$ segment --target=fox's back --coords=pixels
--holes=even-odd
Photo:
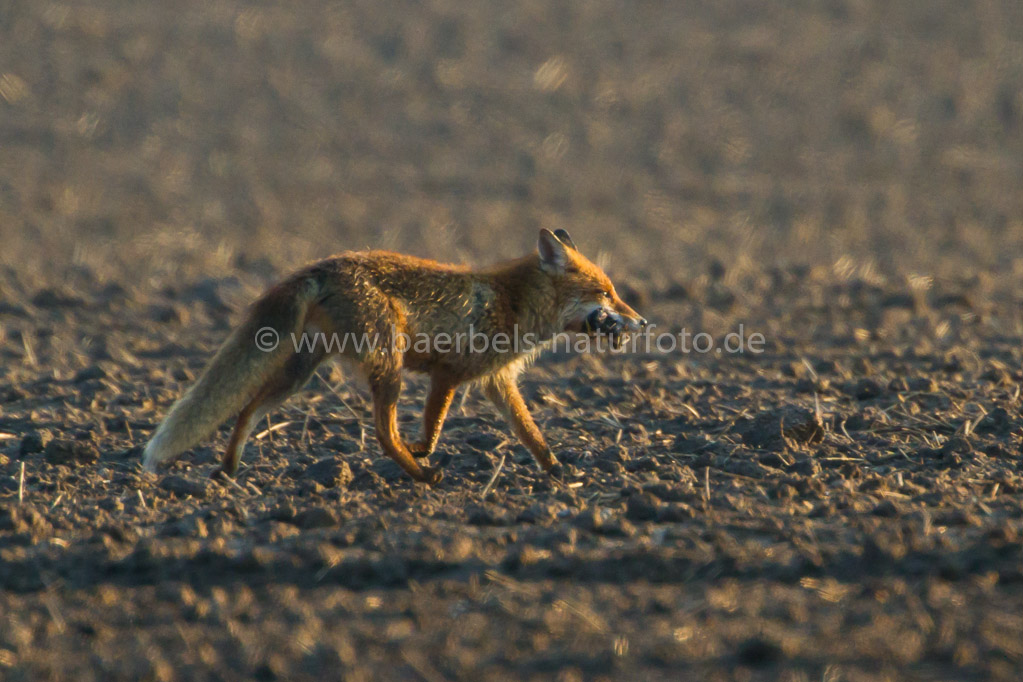
[[[450,328],[470,315],[474,302],[474,288],[475,280],[469,267],[444,264],[430,260],[384,251],[345,252],[310,267],[318,279],[326,303],[333,297],[352,298],[364,305],[374,307],[384,304],[401,319],[400,324],[411,328],[405,331],[428,332],[434,327],[444,327],[443,331],[454,331]]]

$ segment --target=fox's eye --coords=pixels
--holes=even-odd
[[[602,296],[605,298],[610,299],[612,298],[612,295],[610,291],[606,290],[602,292]]]

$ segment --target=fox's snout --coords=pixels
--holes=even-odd
[[[620,348],[624,340],[631,333],[638,332],[647,326],[647,321],[638,315],[628,316],[615,311],[600,307],[593,310],[585,319],[582,326],[583,331],[594,336],[600,335],[609,336],[612,348]]]
[[[619,316],[621,319],[626,331],[633,332],[637,332],[641,331],[647,327],[648,323],[646,319],[641,317],[629,317]]]
[[[592,333],[637,332],[647,327],[647,320],[638,316],[628,316],[615,311],[602,308],[597,308],[587,316],[583,326],[585,331]]]
[[[647,320],[641,316],[635,311],[626,305],[628,312],[615,311],[611,314],[616,317],[625,330],[631,332],[637,332],[641,331],[648,326]]]
[[[633,332],[637,332],[641,331],[648,326],[647,320],[623,301],[615,293],[613,309],[608,312],[617,318],[617,321],[621,324],[624,331]]]

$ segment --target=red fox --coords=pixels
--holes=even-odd
[[[530,414],[515,381],[525,365],[561,331],[609,335],[613,344],[648,323],[620,298],[605,272],[579,253],[567,231],[541,229],[536,251],[520,259],[478,270],[382,251],[348,252],[308,265],[275,286],[255,302],[246,318],[222,345],[196,383],[175,403],[144,449],[144,467],[151,471],[197,443],[231,415],[239,416],[219,467],[212,474],[234,476],[247,438],[260,419],[302,387],[327,356],[351,361],[367,381],[372,396],[375,431],[382,450],[416,481],[432,484],[440,480],[441,471],[416,461],[432,454],[457,386],[465,382],[478,382],[543,470],[555,473],[558,463]],[[409,444],[399,434],[396,408],[405,369],[429,374],[431,383],[424,410],[421,440]],[[343,336],[355,342],[335,345],[325,342]],[[464,341],[475,334],[475,345]],[[374,343],[358,343],[359,336]]]

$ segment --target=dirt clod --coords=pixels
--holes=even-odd
[[[320,528],[333,527],[338,524],[338,519],[335,513],[324,507],[311,507],[300,512],[295,515],[293,521],[294,525],[307,530]]]
[[[336,457],[332,456],[323,458],[308,466],[304,472],[303,476],[321,485],[325,488],[345,488],[351,483],[354,477],[351,469],[347,462]]]
[[[862,378],[852,384],[848,390],[849,394],[857,399],[862,401],[869,400],[876,398],[882,394],[883,390],[880,384],[875,380],[866,378]]]
[[[44,451],[49,444],[53,439],[52,433],[47,430],[40,430],[28,433],[23,436],[19,446],[19,456],[24,457],[28,455]]]
[[[92,444],[81,440],[59,439],[53,439],[45,447],[44,454],[45,460],[51,464],[68,466],[73,465],[95,463],[99,458],[99,450]]]
[[[159,484],[161,488],[179,497],[189,497],[203,498],[208,494],[209,479],[203,478],[194,479],[176,475],[170,475],[163,478]]]
[[[649,493],[643,493],[630,496],[627,500],[626,507],[626,514],[630,521],[649,521],[655,519],[657,516],[660,503],[658,499]]]

